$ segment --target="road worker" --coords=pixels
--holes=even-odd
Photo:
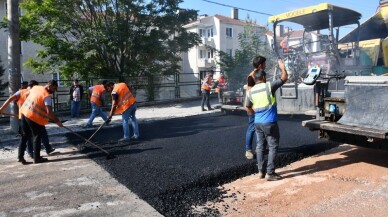
[[[139,131],[137,119],[136,114],[137,105],[135,96],[132,93],[131,88],[128,87],[126,83],[119,83],[115,84],[111,83],[108,85],[113,88],[111,95],[112,95],[112,104],[108,119],[110,120],[114,114],[122,114],[122,123],[124,134],[123,138],[118,141],[123,142],[129,142],[131,138],[134,139],[139,139]],[[131,124],[134,132],[132,138],[131,136],[129,124]]]
[[[91,105],[92,109],[92,112],[87,123],[84,127],[84,128],[88,128],[93,127],[93,121],[97,115],[101,115],[100,116],[107,124],[109,123],[108,118],[106,114],[103,110],[102,107],[104,106],[105,96],[107,91],[111,91],[109,90],[107,85],[108,81],[104,81],[103,84],[96,85],[91,87],[89,87],[89,94],[91,95],[90,100]]]
[[[256,84],[248,91],[247,96],[246,109],[249,115],[254,115],[254,123],[257,140],[257,145],[256,149],[258,170],[260,178],[265,178],[270,181],[280,180],[282,177],[275,172],[275,160],[279,144],[280,134],[278,124],[277,125],[278,117],[275,91],[276,92],[288,79],[288,75],[283,61],[279,59],[278,64],[281,71],[281,78],[271,82],[266,82],[265,64],[266,58],[259,56],[255,58],[259,62],[261,62],[262,67],[255,69],[253,75]],[[264,165],[264,154],[267,144],[269,151],[267,165]]]
[[[202,95],[201,107],[202,111],[207,111],[204,107],[205,103],[206,103],[208,110],[214,110],[210,105],[210,92],[212,88],[212,83],[214,71],[212,70],[210,70],[206,75],[202,81],[201,89]]]
[[[21,111],[22,131],[25,136],[23,136],[19,144],[18,161],[24,164],[28,164],[24,158],[25,147],[26,139],[32,135],[33,141],[33,147],[34,151],[33,156],[34,163],[41,163],[46,161],[49,159],[40,157],[41,142],[42,136],[45,130],[45,126],[51,121],[57,124],[59,127],[63,127],[62,123],[55,115],[52,110],[52,99],[51,95],[57,90],[58,84],[56,80],[51,80],[44,86],[39,86],[37,85],[30,89],[28,96],[23,104],[20,109]]]
[[[223,98],[222,100],[223,94],[223,93],[227,88],[227,82],[224,75],[222,73],[217,80],[216,85],[215,91],[218,93],[218,99],[220,104],[224,103],[223,102]]]
[[[11,102],[16,101],[17,104],[19,109],[19,116],[18,114],[19,122],[19,132],[21,136],[24,136],[22,132],[21,111],[20,109],[27,97],[28,97],[30,89],[34,86],[39,84],[36,80],[32,80],[28,83],[27,81],[27,87],[26,88],[24,83],[23,81],[23,85],[20,90],[8,98],[0,108],[0,114]],[[45,129],[42,135],[42,143],[44,146],[47,154],[49,154],[55,151],[55,149],[49,144],[48,135],[46,129]],[[33,157],[33,146],[32,139],[30,136],[26,141],[27,144],[23,144],[23,145],[27,145],[27,150],[28,154],[32,159]]]

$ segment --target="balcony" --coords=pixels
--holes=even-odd
[[[197,63],[197,67],[209,67],[213,66],[214,60],[212,59],[198,59]]]

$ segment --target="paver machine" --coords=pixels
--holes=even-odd
[[[353,10],[326,3],[291,11],[271,17],[268,20],[274,24],[274,32],[279,24],[286,21],[302,25],[304,29],[303,38],[300,45],[294,47],[290,60],[297,58],[303,59],[297,63],[303,65],[296,67],[295,62],[291,62],[290,70],[294,77],[295,96],[301,90],[297,80],[299,75],[301,83],[313,87],[313,100],[316,112],[314,120],[303,121],[302,125],[312,130],[318,130],[320,138],[324,138],[335,141],[358,145],[384,144],[388,146],[388,79],[386,75],[388,63],[387,54],[388,50],[387,35],[387,1],[380,1],[380,10],[376,15],[361,25],[359,21],[361,14]],[[279,41],[274,33],[274,48],[278,58],[287,58],[288,53],[278,47]],[[358,26],[350,33],[339,41],[339,32],[341,28],[350,25]],[[293,71],[291,70],[305,67],[306,71]],[[284,88],[280,93],[280,97],[284,97]],[[301,101],[310,100],[312,98],[306,98]]]

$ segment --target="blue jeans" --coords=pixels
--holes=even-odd
[[[81,104],[81,101],[76,101],[72,100],[71,103],[71,117],[79,117]]]
[[[102,109],[101,107],[97,105],[93,102],[91,102],[92,112],[88,121],[87,126],[92,126],[93,121],[96,116],[99,115],[100,115],[103,120],[106,121],[108,119],[106,114]]]
[[[272,174],[275,170],[275,166],[274,162],[276,157],[279,145],[279,141],[280,137],[279,128],[277,123],[268,123],[264,124],[255,124],[255,127],[257,139],[257,148],[256,146],[257,160],[258,170],[261,171],[265,170],[264,161],[265,147],[267,142],[269,151],[267,164],[266,169],[266,173],[268,174]]]
[[[248,120],[249,122],[248,127],[246,132],[246,136],[245,147],[246,151],[251,150],[252,150],[252,144],[255,133],[255,129],[254,120],[255,116],[253,115],[248,115]]]
[[[136,112],[137,106],[136,102],[131,106],[123,113],[122,114],[122,123],[124,134],[124,138],[130,138],[130,129],[129,124],[131,124],[134,131],[134,133],[133,135],[137,137],[139,136],[139,131],[138,124],[136,116]]]

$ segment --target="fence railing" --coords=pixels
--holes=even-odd
[[[134,77],[129,77],[125,79],[125,82],[133,88],[137,101],[142,102],[161,101],[174,99],[187,98],[199,96],[201,83],[199,74],[189,73],[181,73],[174,75]],[[63,113],[70,112],[70,88],[73,82],[72,80],[59,80],[60,85],[57,91],[53,95],[53,111]],[[88,88],[97,84],[99,84],[104,80],[118,82],[118,78],[91,78],[88,80],[79,80],[79,82],[84,88],[84,92],[81,103],[81,110],[89,110],[90,108]],[[106,107],[110,107],[110,93],[107,93],[106,99],[107,99]],[[9,96],[0,96],[0,104],[2,105]],[[44,85],[47,81],[39,81],[40,85]],[[6,118],[0,116],[0,120]],[[9,112],[8,110],[3,112]]]

